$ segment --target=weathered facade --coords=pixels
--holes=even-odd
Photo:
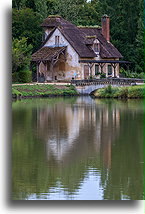
[[[119,77],[119,59],[123,57],[119,52],[110,42],[109,21],[109,17],[105,15],[102,18],[102,28],[98,27],[78,27],[71,23],[58,16],[51,16],[44,20],[41,26],[44,28],[45,38],[39,50],[32,55],[32,62],[35,62],[37,65],[37,70],[35,78],[36,81],[44,82],[51,81],[69,81],[73,79],[79,79],[100,78],[100,74],[104,73],[108,77]]]

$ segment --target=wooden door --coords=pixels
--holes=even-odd
[[[84,65],[84,79],[88,79],[89,77],[89,66],[88,65]]]

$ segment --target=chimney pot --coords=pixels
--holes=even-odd
[[[102,33],[106,40],[109,41],[110,41],[110,17],[108,15],[104,14],[102,17]]]

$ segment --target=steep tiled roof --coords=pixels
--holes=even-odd
[[[51,59],[59,54],[64,50],[67,48],[65,47],[45,47],[47,46],[43,47],[36,52],[32,55],[32,61],[47,60],[47,61],[51,60]]]
[[[114,47],[112,43],[108,42],[107,41],[103,36],[101,32],[101,29],[97,28],[90,27],[89,29],[88,27],[86,28],[84,27],[82,28],[83,27],[79,28],[82,33],[85,39],[86,38],[88,37],[86,36],[95,36],[96,34],[96,37],[99,41],[101,46],[100,54],[102,59],[103,58],[122,58],[122,56],[120,52]],[[94,40],[95,39],[89,40],[91,39],[86,39],[86,45],[88,42],[90,45],[92,41],[92,45]]]
[[[75,26],[75,25],[59,16],[48,16],[43,22],[41,25],[43,27],[49,27],[53,28],[54,27],[58,27],[63,26],[61,27],[69,28],[73,26]]]
[[[79,29],[76,27],[70,29],[62,28],[60,30],[61,32],[64,36],[69,42],[81,58],[86,58],[84,57],[91,58],[96,57],[96,56],[95,52],[91,49],[85,44],[85,40]]]
[[[41,26],[43,27],[47,27],[53,29],[53,30],[48,36],[44,42],[41,47],[47,42],[57,27],[59,29],[63,35],[71,45],[81,58],[92,58],[96,57],[96,53],[92,50],[91,46],[93,43],[95,38],[99,39],[100,45],[100,54],[102,58],[121,58],[122,56],[118,50],[109,42],[104,38],[101,32],[102,31],[100,28],[92,27],[78,27],[66,20],[59,16],[50,16],[45,19]]]
[[[96,55],[93,50],[92,50],[88,47],[87,47],[85,43],[84,38],[78,27],[62,18],[63,17],[51,16],[44,20],[44,21],[41,26],[46,27],[54,28],[54,31],[57,26],[63,35],[68,41],[78,54],[80,57],[85,58],[85,57],[92,58],[96,56]],[[45,41],[44,41],[43,45],[48,41],[52,34],[49,34]]]

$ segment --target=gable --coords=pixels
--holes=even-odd
[[[88,58],[94,58],[96,55],[93,50],[86,46],[83,36],[82,37],[81,33],[77,27],[67,28],[61,28],[57,27],[59,28],[54,28],[54,29],[48,36],[43,44],[43,46],[55,46],[55,36],[59,35],[60,37],[60,46],[65,45],[63,46],[71,45],[71,46],[76,52],[79,56],[79,57],[83,58],[87,57]]]
[[[59,45],[60,47],[64,46],[68,46],[69,44],[69,43],[64,37],[58,28],[55,28],[51,34],[50,32],[50,36],[49,34],[43,46],[55,47],[56,46],[55,41],[55,37],[58,36],[59,36]]]
[[[49,47],[54,48],[58,47],[58,44],[56,47],[55,42],[55,36],[59,36],[59,43],[59,47],[66,47],[67,49],[67,60],[68,60],[70,65],[77,66],[79,60],[79,56],[78,54],[69,42],[64,36],[61,32],[60,29],[56,28],[55,28],[52,33],[50,33],[45,41],[45,44],[44,42],[43,47]]]

